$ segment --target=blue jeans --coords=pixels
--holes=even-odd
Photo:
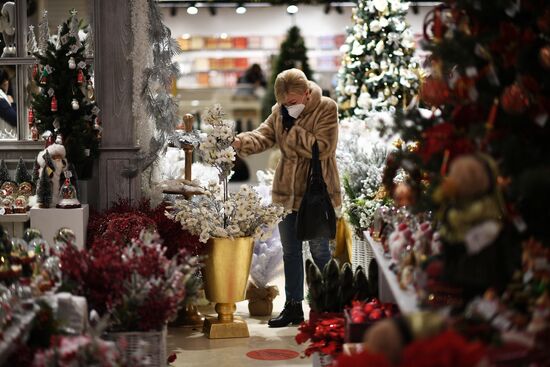
[[[279,229],[283,250],[283,256],[285,280],[285,289],[286,301],[302,301],[304,298],[304,291],[303,287],[304,279],[304,269],[302,252],[302,241],[297,240],[295,227],[297,216],[297,212],[293,212],[287,215],[279,225]],[[322,270],[331,257],[328,238],[320,240],[309,241],[311,254],[316,265]]]

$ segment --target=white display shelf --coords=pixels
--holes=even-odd
[[[391,260],[385,256],[383,249],[382,244],[372,238],[369,232],[365,230],[364,235],[368,243],[371,247],[378,265],[379,287],[379,297],[382,302],[393,302],[397,304],[403,314],[408,314],[419,310],[417,294],[413,288],[402,289],[398,281],[396,274],[390,270]]]

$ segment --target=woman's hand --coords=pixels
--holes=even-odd
[[[241,143],[242,145],[240,138],[236,137],[232,144],[232,146],[235,150],[239,150],[241,147]]]

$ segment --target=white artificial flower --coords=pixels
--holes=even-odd
[[[372,32],[376,33],[380,31],[382,27],[381,26],[380,22],[378,20],[374,20],[370,22],[369,28]]]
[[[380,69],[384,71],[388,70],[388,62],[386,60],[382,60],[380,63]]]
[[[349,44],[343,44],[340,48],[340,52],[343,53],[348,53],[350,51],[350,47]]]
[[[379,23],[380,21],[380,27],[383,28],[387,27],[389,24],[389,22],[387,18],[383,17],[381,17]]]
[[[369,93],[361,93],[357,101],[357,105],[363,109],[368,110],[370,110],[371,109],[372,101],[371,97]]]
[[[352,55],[359,56],[363,54],[364,52],[365,46],[358,41],[354,41],[353,46],[351,53]]]
[[[402,38],[401,44],[404,48],[409,49],[414,48],[414,37],[410,29],[406,29],[402,34],[403,40]]]
[[[381,40],[376,44],[375,51],[379,56],[384,50],[385,48],[385,45],[383,41]]]
[[[387,0],[373,0],[372,2],[377,11],[381,12],[385,12],[388,6],[388,4]]]

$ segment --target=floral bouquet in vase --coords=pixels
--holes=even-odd
[[[194,197],[190,200],[184,200],[176,201],[175,205],[169,209],[167,215],[181,223],[183,227],[192,234],[200,237],[200,241],[205,243],[211,238],[230,238],[251,237],[257,240],[265,240],[270,238],[272,229],[282,218],[286,212],[282,206],[266,203],[262,198],[251,186],[243,185],[238,192],[232,194],[228,193],[228,179],[232,173],[236,153],[232,145],[235,138],[233,121],[224,119],[224,114],[221,106],[215,105],[208,110],[204,119],[203,138],[199,148],[201,156],[205,163],[217,169],[219,182],[210,182],[206,188],[204,195]]]
[[[242,337],[249,337],[247,325],[244,321],[234,322],[235,303],[244,300],[251,264],[255,240],[267,240],[271,235],[271,230],[282,218],[287,211],[281,206],[263,202],[262,198],[252,187],[243,185],[238,192],[230,194],[228,190],[228,177],[231,175],[236,153],[232,146],[234,139],[233,122],[225,119],[223,111],[219,105],[215,105],[207,111],[204,121],[204,134],[199,150],[205,163],[215,167],[218,172],[219,181],[209,183],[203,195],[194,197],[189,200],[179,200],[166,212],[169,217],[181,223],[184,229],[199,237],[200,241],[205,243],[207,257],[203,271],[206,297],[211,301],[216,303],[217,319],[207,317],[204,329],[209,338]]]

